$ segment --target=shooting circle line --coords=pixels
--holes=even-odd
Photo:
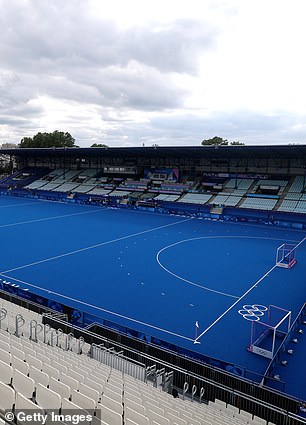
[[[188,284],[199,288],[200,289],[215,293],[219,295],[228,297],[236,299],[240,299],[240,295],[238,296],[228,293],[216,290],[206,286],[200,284],[185,278],[173,272],[168,268],[164,265],[163,265],[160,257],[163,252],[173,247],[181,244],[198,240],[209,239],[240,239],[271,240],[275,241],[280,239],[271,238],[267,237],[262,237],[239,235],[216,235],[214,236],[204,236],[184,239],[166,246],[159,250],[156,256],[156,260],[160,267],[169,274],[178,279]]]

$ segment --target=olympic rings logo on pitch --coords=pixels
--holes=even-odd
[[[238,313],[245,319],[251,321],[256,321],[260,320],[260,317],[264,315],[264,314],[268,309],[267,307],[262,305],[256,304],[252,305],[245,305],[244,304],[243,309],[238,310]]]

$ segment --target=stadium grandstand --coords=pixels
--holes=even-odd
[[[107,148],[1,149],[0,156],[8,157],[12,172],[0,178],[0,227],[2,246],[0,277],[0,424],[25,422],[21,413],[25,411],[47,416],[46,423],[53,423],[54,414],[64,423],[67,412],[83,412],[87,423],[115,425],[235,425],[260,424],[291,425],[306,423],[306,156],[306,145],[274,146],[239,146]]]

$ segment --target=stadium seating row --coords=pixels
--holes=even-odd
[[[17,337],[14,333],[13,320],[16,313],[20,315],[27,321],[34,320],[41,323],[43,317],[28,310],[14,305],[1,299],[1,311],[5,310],[9,312],[6,321],[1,320],[0,341],[0,412],[3,413],[7,409],[14,411],[29,409],[44,414],[50,414],[51,410],[59,414],[67,410],[91,412],[98,408],[102,418],[102,422],[95,415],[90,423],[94,425],[99,423],[117,425],[127,424],[196,425],[221,425],[266,424],[266,421],[217,400],[213,403],[201,404],[187,399],[175,398],[158,388],[154,388],[150,383],[143,382],[88,357],[87,352],[91,348],[86,343],[83,348],[83,354],[77,354],[73,348],[67,351],[60,342],[53,346],[50,337],[44,342],[39,337],[37,341],[30,340],[27,332],[23,328],[23,336]]]
[[[142,199],[147,199],[149,195],[157,201],[175,202],[200,205],[219,205],[225,207],[234,207],[270,211],[275,210],[305,214],[306,210],[306,194],[303,193],[305,181],[304,176],[297,176],[291,181],[283,179],[273,179],[231,178],[219,185],[223,189],[217,193],[211,192],[196,191],[192,185],[197,186],[196,182],[181,183],[169,182],[164,181],[159,184],[149,179],[134,180],[130,178],[110,178],[106,176],[98,177],[98,171],[93,169],[73,170],[56,169],[42,176],[43,171],[35,175],[29,171],[30,183],[25,178],[23,185],[26,189],[37,191],[47,191],[70,194],[86,194],[90,196],[103,196],[108,195],[118,198],[127,198],[132,197]],[[262,187],[269,188],[277,192],[280,202],[262,193],[255,197]],[[9,177],[0,182],[4,186],[10,185],[16,178],[18,173]],[[254,193],[254,198],[247,196]],[[17,183],[21,187],[22,183]]]
[[[210,200],[212,196],[211,194],[195,193],[187,193],[187,194],[180,198],[179,201],[180,202],[194,204],[204,204],[206,203]]]
[[[249,197],[251,198],[246,198],[240,206],[240,208],[244,208],[262,210],[273,210],[277,202],[277,199],[261,198],[255,198]]]

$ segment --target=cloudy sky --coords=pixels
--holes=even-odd
[[[104,143],[110,146],[199,145],[203,139],[217,136],[247,144],[273,144],[306,143],[306,59],[305,54],[306,26],[304,22],[306,10],[306,0],[155,0],[150,2],[145,0],[0,0],[0,144],[7,142],[18,143],[22,137],[35,135],[38,131],[69,131],[79,146],[85,147],[95,143]]]

